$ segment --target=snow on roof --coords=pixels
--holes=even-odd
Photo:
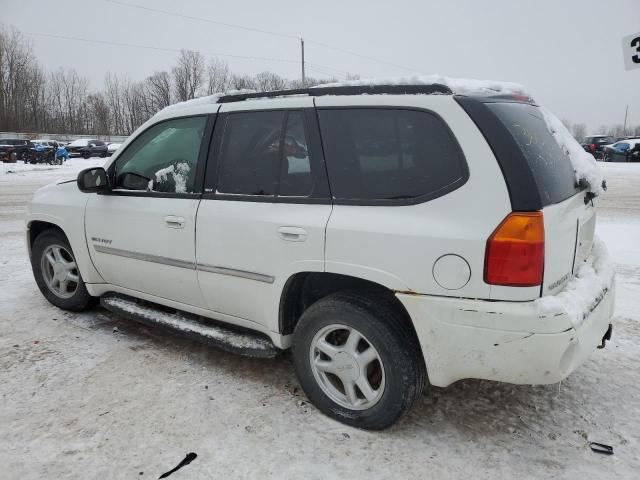
[[[74,147],[75,146],[87,146],[89,142],[89,140],[87,139],[77,139],[68,144],[68,146]]]
[[[435,74],[431,75],[372,78],[352,80],[325,84],[315,86],[315,88],[346,86],[398,85],[430,85],[436,83],[448,86],[455,94],[468,95],[509,95],[513,94],[524,95],[528,95],[524,86],[516,83],[488,80],[469,79],[461,78],[453,78]]]
[[[440,75],[427,75],[425,76],[412,76],[362,79],[317,85],[310,88],[346,86],[385,85],[430,85],[436,83],[442,84],[449,87],[454,93],[468,95],[508,95],[512,94],[529,95],[521,84],[499,81],[453,78]],[[221,96],[256,93],[256,90],[246,89],[230,90],[177,103],[166,107],[159,112],[163,114],[176,112],[186,108],[216,104]]]
[[[212,105],[217,104],[219,98],[223,96],[250,93],[255,93],[255,90],[245,89],[237,90],[233,89],[224,92],[220,92],[210,95],[199,97],[189,100],[173,104],[166,107],[159,111],[158,114],[176,113],[183,109],[207,105]]]

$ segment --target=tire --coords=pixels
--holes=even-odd
[[[356,291],[334,293],[316,302],[304,312],[295,328],[292,351],[295,370],[301,385],[308,398],[323,413],[343,423],[359,428],[370,430],[381,430],[390,426],[409,410],[422,393],[426,382],[426,370],[421,350],[415,334],[395,305],[393,297]],[[349,339],[354,331],[361,336],[353,355],[344,353],[355,350],[349,348]],[[317,362],[329,366],[335,372],[324,372],[313,366]],[[350,400],[344,377],[347,383],[355,382],[357,388],[350,391],[355,401]],[[358,383],[364,378],[370,388],[368,397]],[[358,356],[373,358],[376,353],[378,357],[368,363],[353,360]],[[326,355],[317,347],[324,338],[323,351],[327,348],[333,356]]]
[[[95,300],[88,292],[77,267],[71,270],[75,275],[76,280],[68,279],[66,294],[56,293],[55,288],[49,286],[51,276],[55,276],[53,265],[44,257],[48,252],[55,257],[57,263],[64,265],[70,262],[75,263],[75,258],[69,243],[65,236],[58,229],[49,229],[39,234],[32,247],[31,258],[31,263],[34,276],[39,289],[48,301],[59,308],[78,312],[85,310],[94,304]],[[62,259],[59,263],[57,256],[50,250],[58,247],[62,249],[59,253]],[[46,273],[43,268],[47,269]]]
[[[89,159],[91,156],[91,154],[87,153],[83,153],[82,156],[85,159]]]

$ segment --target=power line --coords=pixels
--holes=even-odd
[[[110,3],[117,4],[123,6],[174,16],[187,19],[209,23],[227,27],[234,28],[281,37],[298,40],[300,36],[285,33],[277,32],[251,27],[208,19],[200,17],[182,14],[161,9],[143,6],[115,0],[104,0]]]
[[[319,67],[326,70],[334,71],[345,76],[349,74],[350,74],[350,72],[325,65],[312,62],[306,62],[306,64],[312,66]]]
[[[313,67],[307,65],[307,69],[312,72],[321,73],[319,74],[325,75],[331,78],[334,78],[339,77],[340,79],[344,79],[346,78],[342,75],[341,75]]]
[[[175,12],[134,4],[118,0],[104,0],[107,2],[127,7],[139,9],[172,16],[219,25],[231,28],[235,28],[284,38],[300,40],[301,35],[296,35],[251,27],[238,24],[228,23],[191,15],[186,15]],[[407,71],[418,73],[422,73],[414,68],[405,66],[389,61],[383,60],[322,42],[305,38],[306,42],[325,48],[372,61]]]
[[[405,66],[372,57],[331,45],[311,39],[304,39],[309,43],[311,43],[325,48],[344,53],[354,56],[366,59],[390,66],[416,73],[422,73],[417,70],[410,67],[405,67]]]
[[[149,45],[135,44],[120,42],[84,38],[36,32],[17,31],[23,34],[33,36],[38,36],[91,43],[124,47],[145,49],[175,53],[180,53],[182,49],[175,49],[159,47]],[[296,60],[270,57],[250,56],[213,52],[200,52],[205,55],[212,56],[226,57],[250,60],[261,60],[274,62],[295,63],[299,62]],[[191,49],[183,49],[187,50]]]

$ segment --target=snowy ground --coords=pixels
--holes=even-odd
[[[339,477],[352,479],[405,478],[638,478],[640,462],[640,164],[605,165],[609,189],[601,203],[598,233],[607,242],[617,269],[618,297],[613,341],[560,385],[532,387],[464,380],[448,388],[427,390],[418,406],[394,428],[378,434],[351,429],[323,416],[301,395],[288,355],[269,361],[234,356],[129,323],[101,309],[78,315],[57,310],[46,302],[37,289],[31,275],[22,235],[24,204],[37,187],[74,174],[82,168],[102,163],[102,159],[75,160],[61,167],[0,165],[0,477],[10,479],[73,478],[155,478],[178,463],[188,451],[199,455],[190,465],[172,475],[172,479],[236,478],[319,479]],[[590,452],[588,440],[614,445],[615,455],[607,457]]]

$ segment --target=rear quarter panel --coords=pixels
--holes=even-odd
[[[492,152],[479,130],[460,106],[449,96],[388,96],[380,97],[320,97],[316,99],[316,107],[349,105],[406,107],[430,110],[441,116],[453,131],[462,149],[469,168],[469,180],[455,191],[418,205],[400,206],[367,206],[335,205],[327,227],[326,246],[326,271],[356,276],[382,284],[393,290],[454,297],[491,298],[491,287],[483,281],[485,242],[496,227],[511,210],[509,197],[503,176]],[[464,258],[470,266],[471,275],[467,284],[458,290],[446,290],[435,281],[432,271],[435,261],[445,254],[455,254]]]

